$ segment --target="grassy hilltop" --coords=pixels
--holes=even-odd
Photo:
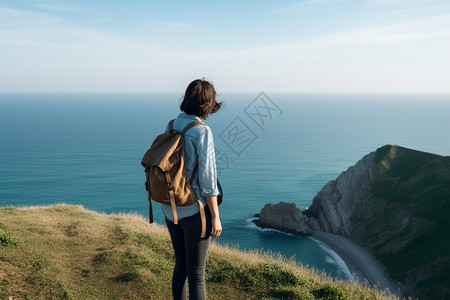
[[[376,166],[370,171],[371,191],[373,196],[371,201],[376,202],[379,210],[369,214],[375,217],[371,219],[366,211],[366,221],[357,224],[361,230],[360,238],[364,243],[386,267],[392,277],[410,287],[416,296],[426,299],[446,299],[450,294],[450,240],[448,236],[450,229],[450,156],[443,156],[414,150],[394,145],[387,145],[376,150],[375,162]]]
[[[174,260],[169,236],[165,228],[155,224],[150,226],[142,217],[135,215],[108,215],[86,210],[80,206],[58,205],[54,206],[24,208],[8,207],[0,208],[0,299],[84,299],[171,299],[171,276]],[[218,245],[213,242],[207,264],[207,292],[209,299],[394,299],[396,297],[384,295],[364,285],[333,280],[324,274],[279,257],[262,253],[247,253]]]

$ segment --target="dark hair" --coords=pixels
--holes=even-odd
[[[213,85],[209,82],[203,78],[192,81],[187,88],[182,102],[180,105],[180,110],[188,114],[197,116],[204,119],[208,118],[210,114],[217,112],[221,108],[222,102],[216,102],[216,92]]]

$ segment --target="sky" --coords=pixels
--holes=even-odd
[[[178,92],[184,90],[190,81],[203,77],[213,82],[219,92],[332,92],[435,93],[450,93],[450,0],[377,0],[229,1],[198,1],[38,0],[0,0],[0,92]]]

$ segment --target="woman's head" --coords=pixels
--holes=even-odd
[[[179,109],[187,114],[195,115],[203,119],[207,119],[210,114],[217,112],[221,108],[222,102],[216,102],[216,92],[213,85],[209,82],[203,78],[192,81],[187,88],[182,102]]]

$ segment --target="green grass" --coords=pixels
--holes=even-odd
[[[155,224],[150,225],[140,216],[127,214],[119,215],[106,215],[87,210],[80,206],[58,205],[54,206],[24,208],[8,207],[0,208],[0,299],[84,299],[171,299],[171,277],[174,261],[173,252],[167,230],[162,226]],[[335,280],[324,274],[277,255],[259,252],[244,252],[212,243],[207,263],[206,279],[208,299],[391,299],[397,298],[383,294],[365,284]]]

